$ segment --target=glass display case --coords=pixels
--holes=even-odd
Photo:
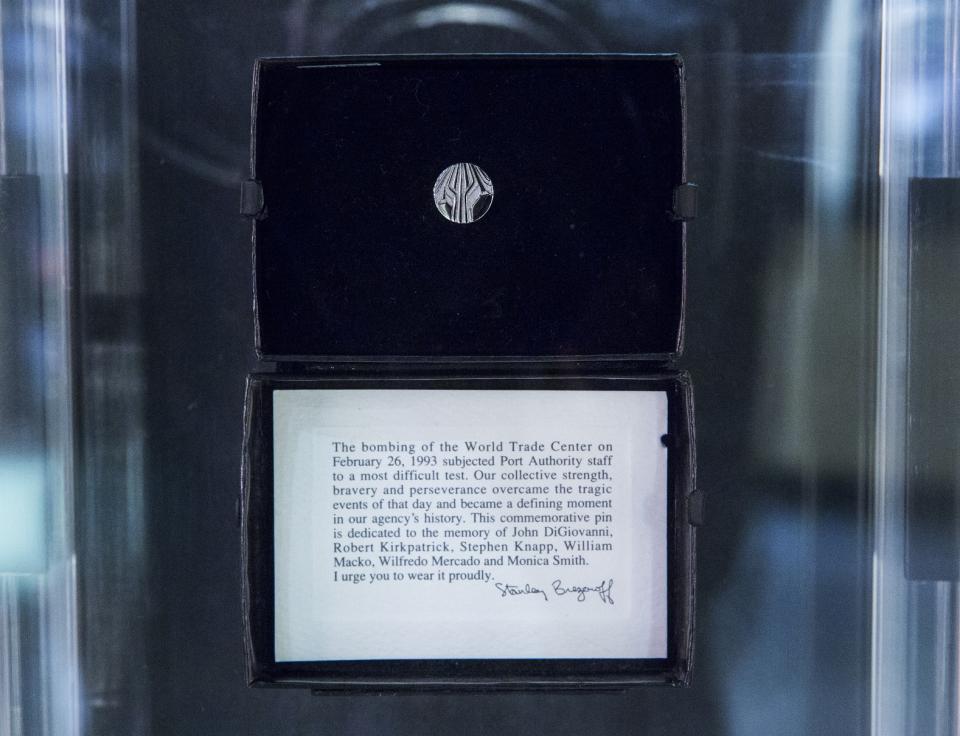
[[[5,0],[0,11],[0,682],[0,734],[494,733],[811,734],[944,736],[959,733],[960,346],[956,338],[960,268],[960,6],[953,0],[820,0],[758,9],[755,3],[528,0],[270,0],[254,4],[176,0]],[[249,172],[251,73],[260,57],[485,53],[678,53],[686,72],[686,176],[700,187],[699,215],[687,230],[684,352],[676,366],[689,373],[696,394],[697,486],[705,498],[696,561],[696,653],[688,687],[646,687],[617,692],[426,693],[384,698],[248,688],[244,668],[238,512],[245,376],[262,368],[254,349],[249,222],[239,215],[240,186]]]

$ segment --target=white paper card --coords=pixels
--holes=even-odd
[[[667,431],[667,394],[659,391],[448,390],[278,390],[273,393],[274,447],[275,649],[276,661],[484,658],[664,658],[667,653],[667,451],[660,439]]]

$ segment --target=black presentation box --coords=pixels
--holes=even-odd
[[[254,216],[255,296],[258,355],[277,361],[464,360],[671,359],[682,349],[686,187],[684,165],[684,85],[682,59],[673,55],[525,56],[352,57],[260,60],[255,67],[251,178],[244,187],[244,213]],[[480,201],[472,222],[454,221],[471,206],[470,189]],[[442,171],[458,164],[469,164],[440,181]],[[450,204],[437,204],[445,186]]]
[[[616,688],[649,683],[688,683],[693,651],[696,526],[702,522],[702,496],[696,491],[692,391],[689,378],[671,365],[683,347],[686,221],[695,215],[696,188],[685,180],[684,68],[678,55],[611,55],[377,56],[259,60],[254,75],[251,177],[242,187],[242,212],[253,219],[256,348],[259,358],[278,362],[278,372],[250,375],[247,385],[241,514],[247,672],[249,684],[309,687],[319,692]],[[449,390],[664,391],[668,398],[668,429],[660,440],[667,448],[667,656],[662,659],[447,659],[278,662],[275,653],[273,400],[275,393],[313,389],[394,391],[398,389]]]

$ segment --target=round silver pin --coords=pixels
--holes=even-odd
[[[462,224],[470,223],[480,219],[491,207],[494,194],[494,189],[490,177],[477,165],[470,163],[456,163],[444,169],[437,178],[433,190],[436,207],[445,218],[452,222]]]

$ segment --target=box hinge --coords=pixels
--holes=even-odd
[[[673,192],[673,197],[671,214],[672,220],[685,222],[695,219],[697,215],[698,199],[698,185],[691,183],[685,183],[676,187]]]
[[[243,216],[259,220],[265,218],[266,214],[266,208],[265,204],[262,184],[257,180],[253,179],[246,179],[241,184],[241,204],[240,211]]]

